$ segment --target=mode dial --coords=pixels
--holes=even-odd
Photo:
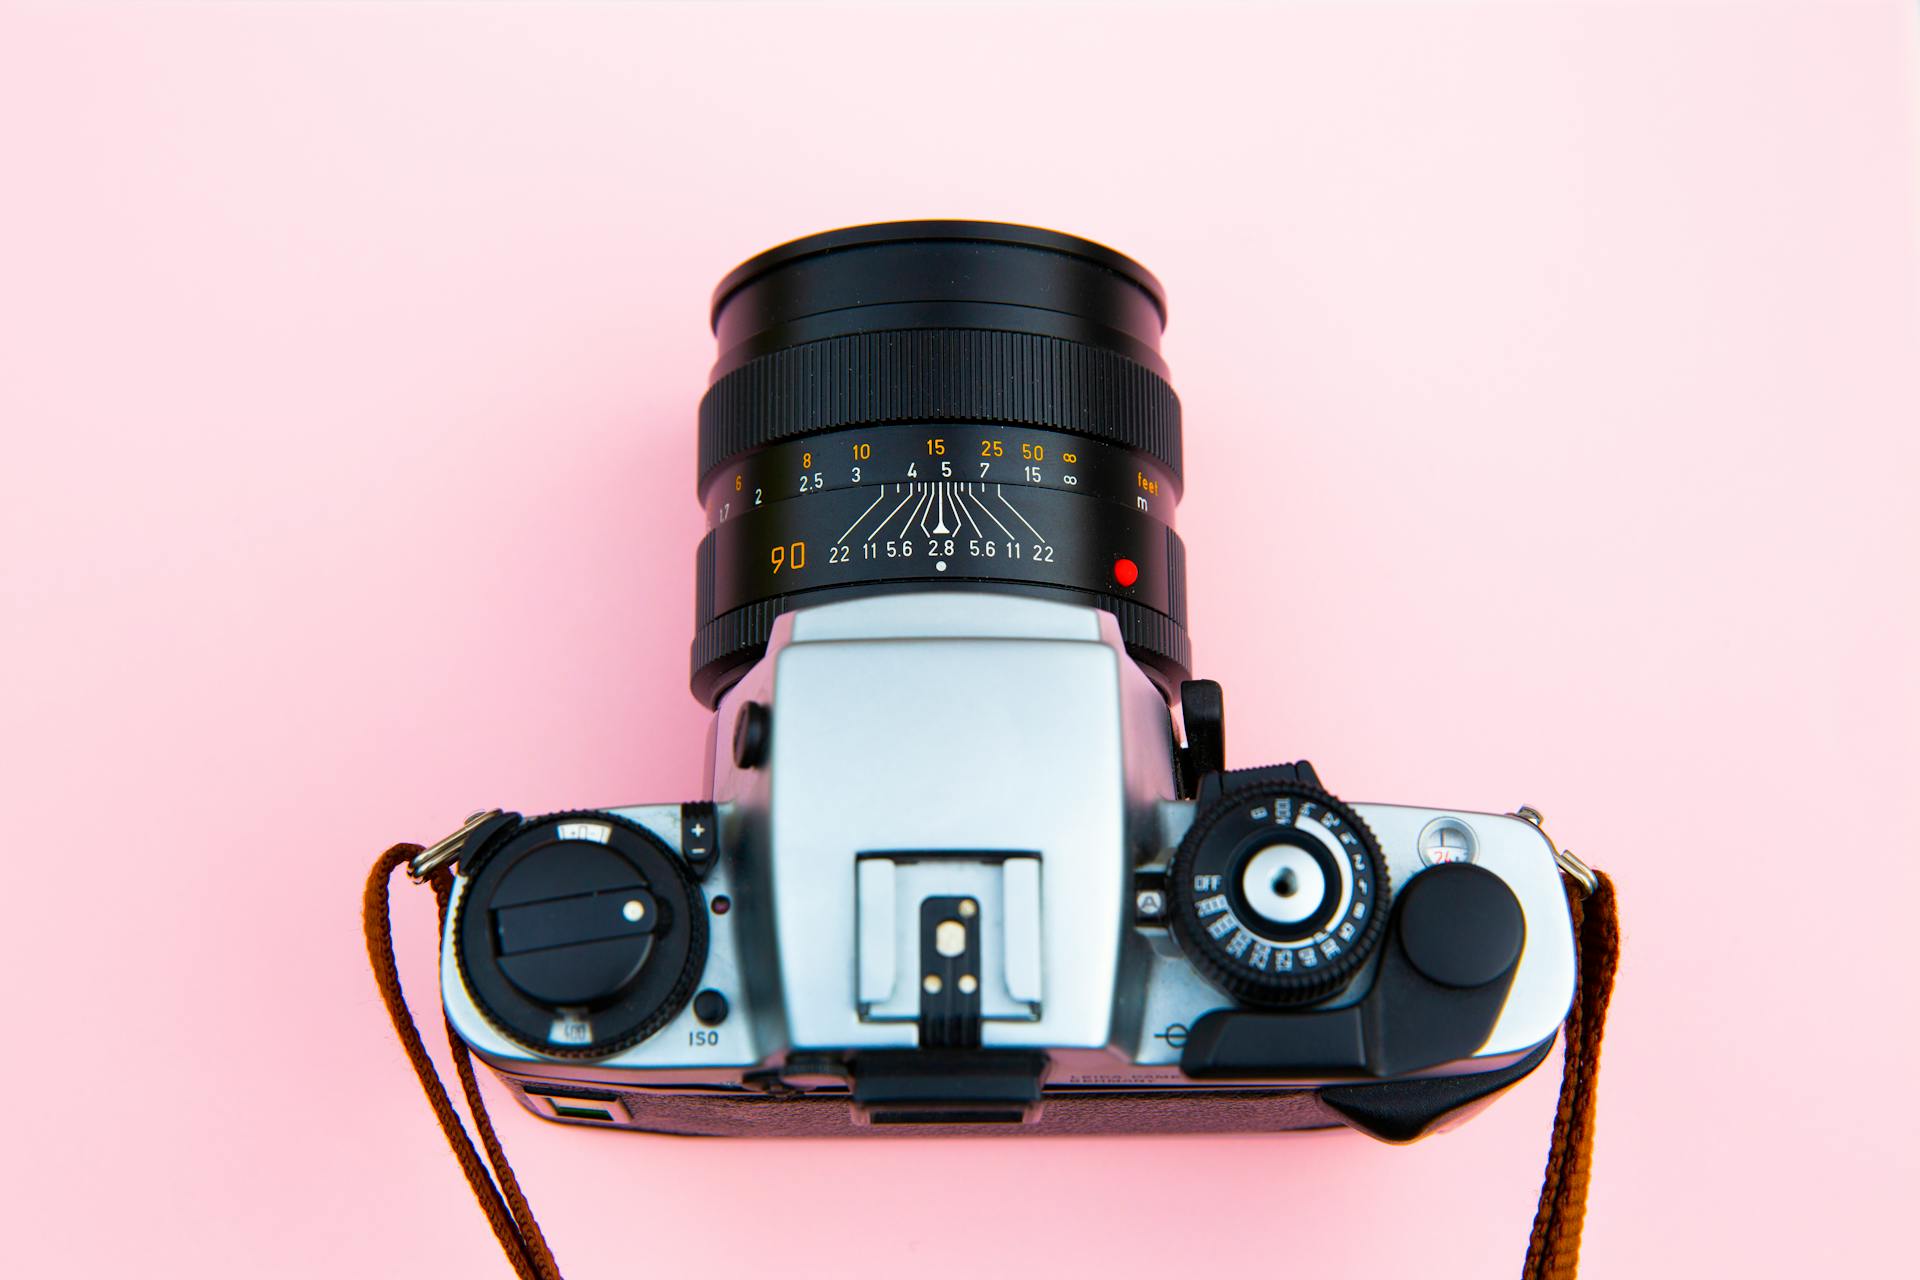
[[[645,828],[605,813],[583,811],[537,818],[497,836],[472,859],[455,912],[455,949],[462,976],[479,1007],[503,1033],[536,1052],[557,1057],[601,1057],[620,1050],[654,1033],[685,1006],[700,976],[708,948],[705,897],[682,860]]]
[[[1270,781],[1237,788],[1204,805],[1174,859],[1171,875],[1173,929],[1188,957],[1212,984],[1244,1002],[1265,1005],[1307,1004],[1330,996],[1354,976],[1376,946],[1384,930],[1389,897],[1385,863],[1365,822],[1348,806],[1307,783]]]

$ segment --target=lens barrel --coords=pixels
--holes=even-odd
[[[804,238],[757,255],[730,273],[715,290],[712,318],[720,353],[700,408],[698,489],[710,526],[698,552],[693,692],[709,706],[764,651],[775,617],[792,608],[881,591],[983,589],[1062,596],[1114,612],[1131,651],[1168,689],[1188,674],[1183,549],[1171,526],[1180,486],[1180,409],[1158,347],[1167,309],[1159,282],[1133,260],[1088,240],[1035,228],[982,222],[920,221],[849,228]]]

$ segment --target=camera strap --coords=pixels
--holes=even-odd
[[[1570,874],[1563,877],[1576,936],[1578,973],[1573,1003],[1563,1026],[1563,1070],[1544,1179],[1522,1275],[1523,1280],[1558,1280],[1576,1277],[1591,1169],[1601,1045],[1621,947],[1613,882],[1603,872],[1591,871],[1591,889]]]
[[[1591,872],[1591,886],[1569,874],[1565,884],[1576,934],[1579,972],[1574,1002],[1563,1027],[1564,1066],[1544,1180],[1521,1280],[1559,1280],[1576,1276],[1590,1175],[1601,1043],[1619,955],[1619,934],[1613,884],[1603,873]],[[422,853],[421,845],[398,844],[387,850],[374,864],[363,896],[363,926],[374,978],[393,1025],[440,1126],[510,1264],[522,1280],[562,1280],[560,1272],[509,1163],[487,1111],[466,1045],[444,1019],[452,1061],[485,1153],[484,1164],[433,1064],[406,1003],[392,945],[389,889],[392,873]],[[442,866],[425,879],[435,893],[442,931],[452,890],[452,871]]]
[[[388,891],[392,873],[423,851],[421,846],[401,843],[387,850],[374,865],[363,895],[363,926],[375,981],[396,1032],[452,1150],[515,1273],[522,1280],[562,1280],[560,1272],[502,1148],[481,1095],[469,1052],[449,1022],[445,1023],[451,1058],[493,1174],[482,1162],[425,1047],[406,1004],[392,944]],[[442,931],[452,890],[452,872],[443,866],[427,879],[435,894]]]

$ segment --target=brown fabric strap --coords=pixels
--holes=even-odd
[[[501,1146],[480,1093],[468,1050],[449,1024],[446,1028],[452,1059],[493,1172],[491,1177],[475,1148],[424,1045],[406,1004],[392,945],[388,890],[393,872],[422,850],[419,845],[401,844],[388,849],[373,866],[363,896],[363,924],[370,963],[389,1017],[451,1148],[516,1275],[523,1280],[562,1280],[557,1266]],[[442,869],[431,878],[443,928],[452,885],[451,873]]]
[[[1575,998],[1563,1029],[1564,1067],[1544,1180],[1523,1272],[1523,1280],[1559,1280],[1577,1275],[1590,1176],[1602,1038],[1618,962],[1620,943],[1614,885],[1604,873],[1595,872],[1596,886],[1590,896],[1569,878],[1566,887],[1577,939],[1578,975]]]
[[[1577,1274],[1590,1171],[1601,1043],[1619,955],[1619,934],[1613,886],[1606,874],[1596,872],[1597,887],[1590,896],[1568,880],[1570,908],[1576,932],[1579,972],[1575,1000],[1563,1030],[1565,1064],[1543,1186],[1523,1272],[1523,1280],[1561,1280]],[[487,1158],[483,1164],[422,1041],[405,1002],[391,941],[389,887],[392,873],[422,850],[419,845],[401,844],[388,849],[374,865],[363,898],[363,926],[375,980],[394,1027],[449,1144],[508,1259],[520,1280],[562,1280],[557,1266],[501,1146],[478,1087],[469,1052],[449,1022],[446,1028],[451,1055]],[[443,929],[453,881],[444,868],[431,877]]]

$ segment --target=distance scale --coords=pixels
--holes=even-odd
[[[871,494],[881,485],[945,485],[959,515],[984,489],[1044,488],[1115,503],[1170,525],[1179,493],[1168,470],[1141,453],[1066,433],[975,424],[866,428],[819,434],[758,450],[709,475],[704,501],[710,529],[770,504],[863,487]]]

